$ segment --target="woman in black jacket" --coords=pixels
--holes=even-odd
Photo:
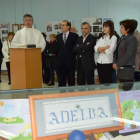
[[[57,59],[58,47],[56,41],[56,36],[55,34],[51,34],[50,37],[50,44],[47,45],[43,53],[43,55],[45,58],[46,67],[50,69],[51,76],[51,80],[49,84],[47,85],[49,86],[54,85],[54,79],[55,79],[54,75],[54,71],[55,71],[57,75],[57,79],[58,79],[57,68]]]
[[[50,69],[46,67],[46,63],[45,62],[46,58],[43,54],[43,51],[42,53],[42,73],[43,83],[48,84],[50,81]],[[42,34],[46,42],[46,44],[45,49],[48,44],[49,46],[49,42],[46,40],[47,36],[46,34],[42,32]]]

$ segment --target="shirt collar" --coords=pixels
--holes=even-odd
[[[26,30],[32,30],[33,29],[33,25],[32,28],[29,28],[25,27]]]
[[[127,36],[129,34],[124,35]]]
[[[90,33],[86,35],[86,36],[85,38],[84,36],[82,37],[86,39]]]
[[[66,33],[63,33],[63,35],[66,34],[67,37],[69,33],[69,31]]]
[[[110,35],[105,35],[105,37],[110,37]]]

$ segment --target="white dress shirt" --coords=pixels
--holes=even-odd
[[[45,49],[46,43],[40,31],[36,29],[35,30],[32,26],[32,28],[28,28],[24,27],[24,28],[18,31],[15,35],[12,42],[13,44],[12,48],[20,48],[21,46],[25,46],[27,44],[35,44],[36,46],[36,48],[41,48],[41,52],[42,51]]]
[[[89,34],[87,34],[85,38],[83,35],[83,43],[84,43]]]
[[[3,61],[4,59],[4,62],[9,62],[10,61],[9,56],[10,58],[9,53],[9,47],[10,49],[12,45],[12,41],[11,44],[9,41],[5,41],[3,44],[2,51],[4,57]]]
[[[110,48],[105,50],[105,53],[107,54],[101,53],[99,51],[99,54],[97,59],[97,63],[102,64],[108,64],[113,63],[113,54],[116,48],[117,44],[117,38],[114,34],[111,38],[111,40],[109,34],[107,37],[106,34],[103,38],[101,37],[98,41],[94,49],[95,49],[95,52],[98,52],[97,49],[100,47],[110,46]]]

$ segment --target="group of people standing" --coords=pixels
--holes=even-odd
[[[112,83],[112,78],[113,72],[117,73],[117,78],[122,82],[133,82],[135,77],[135,81],[140,81],[140,48],[139,44],[140,38],[140,33],[136,29],[138,24],[136,20],[124,20],[120,22],[120,30],[122,37],[119,39],[115,31],[113,22],[109,20],[103,23],[103,32],[102,37],[98,39],[90,33],[90,24],[86,22],[81,23],[81,28],[82,36],[78,36],[77,31],[75,27],[71,30],[71,24],[66,20],[62,21],[61,26],[61,31],[63,32],[57,35],[53,34],[50,35],[50,42],[47,42],[45,33],[40,33],[37,29],[32,29],[33,19],[32,15],[26,14],[24,18],[25,29],[23,29],[17,32],[12,42],[14,47],[18,47],[25,46],[28,44],[34,44],[38,47],[42,47],[42,62],[43,78],[43,82],[49,86],[54,85],[55,81],[54,71],[56,72],[58,81],[58,86],[66,86],[68,81],[68,86],[75,86],[75,71],[77,71],[77,85],[83,85],[87,84],[89,85],[94,84],[94,72],[97,68],[100,84],[108,83]],[[4,46],[2,50],[4,57],[5,61],[10,58],[7,51]],[[96,65],[94,55],[96,51],[98,54],[97,63]],[[9,42],[3,44],[8,46],[10,48],[11,41],[9,37]],[[22,36],[25,35],[25,37]]]
[[[114,28],[114,24],[112,21],[108,21],[104,22],[103,27],[103,32],[102,37],[97,40],[97,38],[93,36],[90,32],[90,25],[86,22],[82,23],[81,28],[82,36],[76,36],[76,34],[72,34],[70,31],[71,26],[70,26],[68,21],[63,21],[61,29],[62,33],[57,36],[57,42],[56,44],[58,48],[58,57],[56,58],[58,62],[57,69],[58,67],[59,86],[66,86],[66,78],[68,78],[68,85],[71,86],[75,85],[75,69],[77,72],[77,84],[80,85],[90,84],[94,84],[94,70],[97,68],[100,84],[108,83],[112,83],[112,79],[113,73],[117,71],[117,78],[122,82],[133,82],[135,77],[135,81],[140,81],[140,54],[139,49],[140,33],[136,29],[138,24],[136,20],[124,20],[120,22],[120,27],[121,25],[120,31],[122,36],[120,39],[116,33]],[[95,52],[98,52],[97,65],[95,64],[94,55]],[[65,35],[67,41],[65,41]]]

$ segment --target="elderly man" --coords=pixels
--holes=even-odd
[[[72,26],[70,30],[70,32],[75,33],[79,32],[78,31],[75,26]]]
[[[85,85],[86,83],[87,82],[88,85],[93,84],[94,84],[94,70],[96,67],[94,60],[94,47],[96,44],[96,38],[91,34],[90,33],[90,27],[89,23],[85,22],[83,22],[81,26],[82,36],[79,37],[76,44],[75,43],[74,49],[73,49],[75,53],[77,53],[76,67],[77,71],[77,81],[78,85]],[[86,80],[86,82],[84,81]]]
[[[46,45],[46,43],[40,31],[38,30],[33,28],[33,22],[34,24],[33,17],[29,14],[25,14],[23,18],[23,19],[25,26],[25,27],[17,32],[14,37],[13,42],[12,40],[13,45],[12,47],[14,48],[27,47],[27,45],[31,45],[32,44],[36,46],[36,48],[41,48],[41,51],[43,51]]]

